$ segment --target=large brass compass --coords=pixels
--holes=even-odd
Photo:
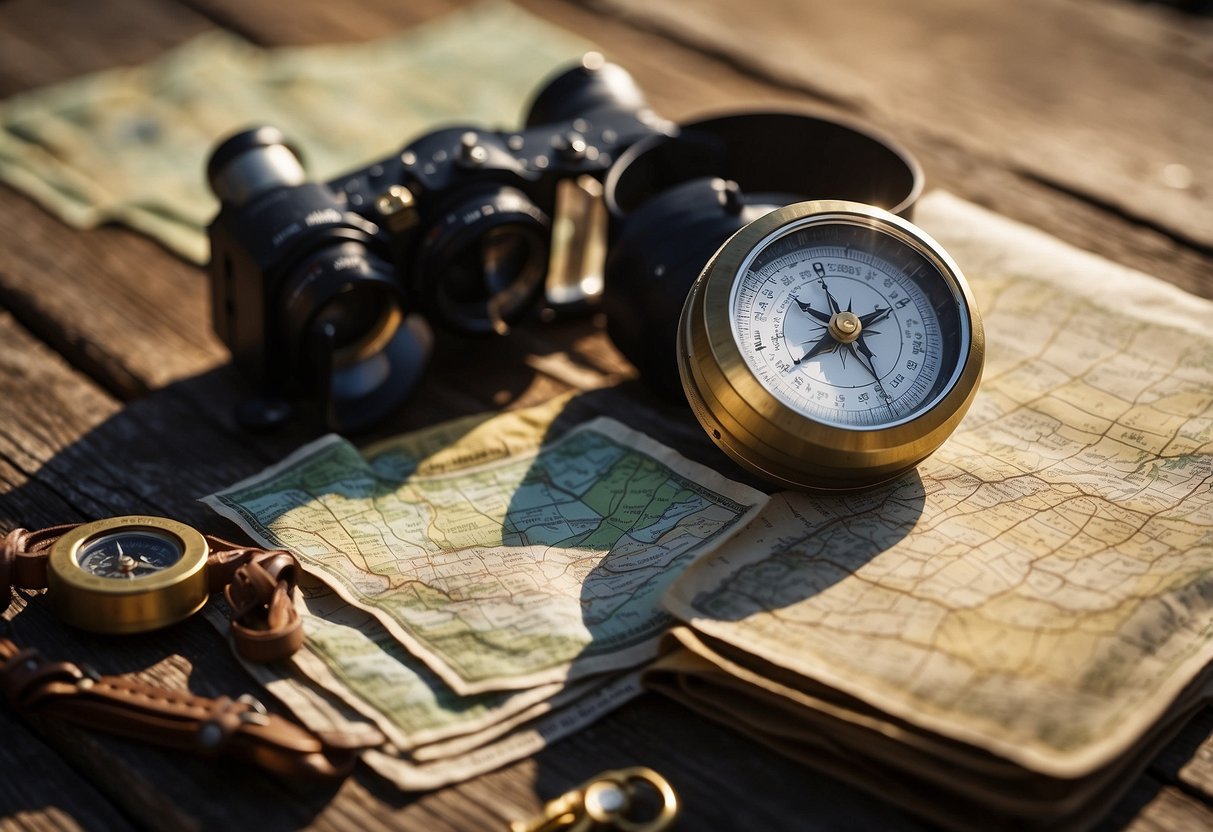
[[[841,201],[813,201],[783,207],[742,228],[716,253],[690,291],[680,319],[677,349],[682,382],[697,418],[719,447],[746,468],[785,487],[836,490],[859,488],[888,480],[914,466],[941,445],[966,413],[979,384],[984,358],[984,335],[978,311],[962,274],[943,249],[916,226],[876,207]]]

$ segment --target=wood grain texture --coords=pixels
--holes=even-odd
[[[227,356],[210,331],[206,283],[201,271],[166,253],[159,245],[130,231],[107,228],[89,231],[71,230],[28,199],[0,187],[0,302],[30,328],[113,394],[125,400],[206,369]],[[59,0],[16,0],[0,4],[0,96],[99,70],[144,62],[210,28],[210,23],[184,6],[160,0],[101,0],[92,4]]]
[[[1197,182],[1174,202],[1207,199],[1210,52],[1204,23],[1181,24],[1152,8],[1058,0],[996,5],[944,0],[912,5],[883,0],[794,4],[812,31],[774,24],[794,0],[732,6],[721,0],[685,2],[521,0],[528,10],[594,40],[634,74],[660,113],[679,120],[723,107],[812,105],[836,114],[860,115],[906,142],[924,161],[930,181],[1097,253],[1213,297],[1209,241],[1149,201],[1172,202],[1157,178],[1159,158],[1187,164]],[[0,393],[0,530],[138,511],[173,515],[219,533],[237,535],[194,498],[254,472],[315,434],[303,425],[269,437],[238,432],[231,411],[245,391],[210,331],[204,275],[132,233],[114,228],[82,233],[62,226],[24,198],[0,188],[0,307]],[[646,763],[669,775],[686,802],[685,829],[913,829],[919,824],[879,802],[763,750],[739,735],[651,695],[525,761],[461,785],[425,795],[403,795],[364,771],[334,789],[309,788],[58,725],[0,717],[0,775],[35,769],[93,789],[78,799],[71,788],[15,804],[0,787],[0,823],[40,829],[135,825],[155,828],[376,829],[454,830],[498,828],[605,767]],[[266,0],[140,0],[82,3],[11,0],[0,4],[0,95],[92,70],[145,60],[211,26],[223,26],[266,45],[354,41],[385,35],[465,4],[459,0],[270,3]],[[525,329],[492,346],[440,334],[434,364],[409,405],[374,434],[387,435],[475,411],[537,403],[577,385],[624,378],[630,369],[609,344],[600,320]],[[66,631],[35,596],[19,598],[7,614],[21,638],[53,654],[209,695],[260,692],[207,624],[193,619],[159,634],[116,640]],[[1187,728],[1107,817],[1106,828],[1209,829],[1213,783],[1213,717],[1206,710]],[[684,410],[660,405],[633,382],[618,392],[591,393],[584,406],[609,408],[688,455],[736,477]],[[1161,123],[1116,132],[1120,119],[1156,116],[1169,106],[1176,111]],[[1006,32],[1035,35],[1018,51],[988,45]],[[937,66],[911,60],[927,50],[940,56]],[[9,736],[32,738],[18,750],[6,748]],[[740,35],[755,37],[744,55],[735,47]],[[934,97],[922,107],[913,96],[927,87]],[[1195,223],[1210,206],[1197,204],[1188,218]],[[1143,194],[1132,206],[1108,197]],[[791,60],[770,43],[794,47]]]
[[[357,3],[336,3],[323,0],[299,0],[291,4],[290,14],[284,14],[280,4],[269,2],[244,3],[239,0],[183,0],[186,4],[221,27],[239,33],[251,41],[266,46],[301,46],[327,43],[358,42],[390,34],[398,30],[429,20],[462,6],[470,5],[475,0],[413,0],[403,3],[392,0],[362,0]]]
[[[35,723],[44,740],[141,825],[173,829],[208,828],[235,816],[269,829],[303,826],[318,828],[481,829],[536,809],[540,802],[603,768],[638,763],[653,765],[673,778],[686,804],[688,828],[749,828],[753,821],[768,829],[914,828],[916,824],[890,808],[757,748],[745,739],[656,697],[648,697],[526,761],[461,786],[422,796],[400,795],[365,772],[334,790],[302,790],[245,769],[234,770],[117,739],[82,733],[60,725]],[[44,428],[28,420],[0,445],[0,459],[16,461],[10,491],[0,498],[0,518],[21,517],[32,526],[64,518],[48,514],[87,505],[89,515],[143,511],[181,516],[211,530],[225,531],[190,498],[254,470],[279,451],[267,440],[244,440],[219,427],[200,402],[221,403],[233,380],[217,372],[174,384],[122,409],[8,320],[0,320],[0,335],[10,347],[1,379],[15,377],[21,386],[3,391],[5,425],[21,412],[60,412],[62,418]],[[222,641],[199,619],[164,632],[120,641],[71,632],[56,623],[36,597],[10,611],[18,640],[39,646],[46,654],[90,662],[104,672],[136,672],[141,678],[207,695],[258,693],[256,685],[235,665]],[[684,415],[663,411],[636,391],[636,406],[627,409],[632,422],[696,456],[712,452]],[[548,395],[546,380],[510,372],[518,357],[507,352],[484,359],[485,376],[520,389],[519,400]],[[435,387],[435,412],[406,417],[427,420],[480,406],[478,395],[496,395],[490,388],[443,405]],[[1148,802],[1127,817],[1168,823],[1178,809],[1171,800]],[[64,496],[61,509],[44,503],[43,488]]]
[[[1168,745],[1151,764],[1152,773],[1165,782],[1177,783],[1207,803],[1213,806],[1213,710],[1205,709],[1190,724],[1180,737]]]
[[[204,30],[207,22],[182,5],[158,0],[97,0],[91,3],[72,0],[5,0],[0,6],[0,99],[22,90],[62,80],[87,72],[123,65],[135,65],[152,59],[168,48]]]
[[[1208,249],[1213,248],[1213,157],[1207,152],[1213,131],[1213,57],[1207,49],[1213,21],[1144,13],[1142,8],[1061,0],[1028,0],[1014,4],[950,0],[910,6],[897,0],[858,0],[846,3],[794,0],[740,4],[726,0],[663,2],[659,0],[589,0],[595,8],[628,16],[680,41],[717,54],[760,77],[842,103],[863,115],[876,113],[924,136],[956,143],[974,155],[1073,192]]]
[[[0,243],[7,256],[0,264],[0,299],[31,329],[124,401],[223,363],[226,353],[210,331],[206,276],[132,232],[113,228],[82,233],[65,227],[22,196],[0,188]],[[352,6],[305,0],[285,16],[277,5],[230,0],[195,0],[197,11],[160,9],[168,0],[139,0],[138,5],[98,5],[132,22],[117,36],[92,42],[91,35],[101,25],[65,4],[10,3],[0,6],[0,30],[25,44],[20,74],[0,57],[0,78],[17,77],[28,83],[46,83],[68,74],[124,63],[160,44],[169,45],[206,28],[208,17],[268,46],[383,36],[464,4],[458,0],[427,0],[419,5],[376,1]],[[874,125],[902,138],[923,161],[931,187],[943,187],[1004,214],[1048,230],[1074,244],[1213,298],[1213,256],[1160,230],[1132,220],[1026,173],[986,147],[974,149],[951,131],[927,130],[895,109],[873,108],[867,115]],[[738,61],[708,44],[690,49],[685,43],[706,37],[682,32],[673,41],[649,16],[620,19],[556,0],[523,0],[528,10],[571,30],[588,35],[634,73],[658,111],[677,120],[741,106],[799,107],[812,105],[828,113],[853,114],[857,106],[843,97],[814,93],[810,85],[780,83],[739,70]],[[603,338],[592,349],[604,355],[613,352]],[[1010,111],[999,116],[1010,124],[1023,116]],[[47,54],[35,61],[27,53],[36,48]],[[981,29],[973,27],[968,37],[980,40]],[[72,48],[82,40],[93,44],[87,49]],[[520,105],[530,91],[519,91]],[[1205,142],[1213,143],[1213,125]]]
[[[334,790],[303,790],[238,766],[223,766],[42,720],[31,723],[45,742],[107,795],[138,824],[162,829],[208,829],[236,817],[260,827],[474,829],[495,826],[598,770],[642,760],[678,775],[691,821],[707,828],[715,819],[760,816],[768,829],[801,829],[804,814],[815,811],[823,829],[844,818],[867,820],[884,827],[913,828],[898,812],[848,792],[840,797],[829,779],[796,768],[719,727],[706,724],[668,701],[650,697],[528,761],[458,787],[419,797],[400,795],[365,772]],[[231,381],[212,374],[174,384],[122,408],[7,319],[0,319],[0,335],[9,346],[7,371],[20,367],[20,388],[5,389],[0,399],[15,408],[2,414],[15,431],[0,437],[0,459],[11,461],[10,489],[0,500],[6,530],[19,520],[30,527],[65,519],[135,512],[175,515],[213,531],[228,531],[191,498],[260,468],[276,449],[224,431],[197,402],[209,400]],[[8,613],[15,640],[50,655],[89,663],[104,673],[134,673],[146,681],[209,695],[260,694],[256,684],[234,663],[220,637],[197,617],[160,633],[117,639],[70,631],[54,620],[38,594],[21,593]],[[687,418],[648,409],[642,392],[626,418],[679,445],[681,435],[710,452]],[[506,366],[522,364],[508,353],[484,360],[486,374],[498,383],[511,380]],[[28,413],[56,412],[61,416],[39,436],[35,424],[10,421],[18,409]],[[746,759],[744,774],[720,769],[722,748],[733,759]],[[766,792],[759,810],[750,804],[756,790]],[[828,795],[832,797],[830,812],[814,807]],[[45,488],[60,496],[58,504],[45,501]]]
[[[1205,830],[1213,828],[1213,811],[1208,804],[1186,793],[1181,789],[1143,776],[1125,797],[1096,827],[1101,832],[1113,830],[1124,830],[1128,832],[1174,832],[1178,830]]]
[[[117,811],[110,801],[31,731],[19,717],[3,708],[0,713],[0,769],[6,775],[0,778],[0,832],[14,832],[18,830],[116,830],[134,829],[133,825]],[[65,793],[72,796],[67,802],[63,798]]]
[[[21,321],[114,395],[127,400],[227,361],[227,354],[210,329],[209,298],[205,276],[199,269],[172,256],[154,242],[128,230],[109,227],[84,231],[70,229],[26,198],[6,188],[0,189],[0,249],[10,255],[0,262],[0,302],[19,317]]]
[[[1213,298],[1213,252],[1181,242],[1172,235],[1056,187],[1006,164],[997,154],[977,152],[948,131],[926,131],[891,112],[879,109],[859,113],[844,97],[813,87],[784,83],[747,71],[734,55],[689,39],[684,29],[672,31],[638,15],[621,14],[609,8],[602,13],[551,0],[519,0],[529,10],[571,30],[588,33],[608,54],[634,74],[657,111],[668,117],[683,120],[722,110],[777,108],[806,108],[827,115],[861,118],[907,145],[923,164],[928,188],[943,188],[1004,215],[1045,230],[1074,245],[1152,275],[1201,296]],[[973,27],[966,35],[978,42],[999,30]],[[884,28],[897,28],[908,7],[900,15],[891,13]],[[1213,146],[1212,124],[1208,135],[1195,146]],[[1016,14],[1014,6],[1003,5],[1006,15]]]

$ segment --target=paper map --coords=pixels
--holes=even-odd
[[[398,787],[407,791],[427,790],[468,779],[539,751],[547,745],[594,722],[640,693],[639,671],[596,677],[569,686],[545,685],[528,691],[460,697],[451,692],[362,613],[306,579],[305,599],[300,605],[308,641],[288,662],[269,664],[241,661],[245,668],[311,730],[361,736],[371,722],[388,741],[382,747],[364,752],[363,761]],[[204,608],[204,615],[221,633],[228,630],[228,610],[218,598]]]
[[[206,184],[205,162],[219,140],[251,125],[275,124],[301,152],[310,176],[321,182],[379,159],[438,126],[479,123],[494,129],[516,125],[535,88],[560,67],[579,59],[593,45],[511,4],[488,0],[472,4],[378,41],[264,50],[221,29],[207,32],[140,67],[118,67],[19,94],[0,103],[0,179],[21,190],[69,224],[85,228],[116,220],[154,237],[176,253],[200,265],[210,258],[205,229],[219,207]]]
[[[386,630],[459,694],[527,688],[630,667],[656,656],[657,640],[671,621],[656,603],[682,567],[749,520],[767,499],[762,493],[732,482],[612,420],[599,417],[539,449],[452,470],[416,470],[417,460],[389,446],[366,460],[347,441],[331,435],[310,444],[266,472],[206,499],[213,508],[234,520],[263,545],[288,548],[343,599],[373,614]],[[464,462],[499,456],[497,446],[460,445]]]
[[[700,632],[935,732],[978,745],[1047,774],[1063,777],[1085,773],[1129,747],[1160,718],[1180,691],[1213,659],[1213,494],[1213,305],[938,193],[924,202],[917,220],[948,249],[966,272],[984,316],[988,347],[986,371],[974,406],[954,436],[916,471],[881,489],[849,496],[780,495],[755,522],[713,555],[696,563],[667,596],[667,607]]]

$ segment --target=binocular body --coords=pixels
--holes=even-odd
[[[579,307],[600,300],[611,339],[655,391],[674,401],[685,401],[674,349],[675,331],[689,288],[718,247],[747,223],[783,205],[810,199],[838,199],[873,204],[907,217],[922,187],[922,171],[913,157],[888,139],[853,124],[802,113],[775,112],[728,114],[676,126],[654,115],[629,73],[593,53],[540,88],[518,132],[452,126],[421,136],[393,155],[323,184],[308,181],[298,155],[275,128],[262,127],[235,135],[214,150],[207,175],[222,207],[210,227],[214,327],[240,368],[262,394],[244,403],[239,416],[247,426],[269,426],[288,418],[299,405],[315,408],[330,429],[358,430],[378,421],[406,398],[426,365],[431,343],[430,322],[467,335],[505,333],[511,324],[543,307]]]
[[[324,183],[309,182],[298,154],[276,128],[262,127],[239,133],[218,146],[208,163],[208,179],[222,206],[210,226],[213,326],[242,372],[262,394],[241,409],[241,420],[249,426],[268,426],[287,417],[300,401],[317,406],[330,427],[359,430],[382,418],[410,392],[427,360],[431,340],[427,321],[470,335],[501,333],[541,305],[555,214],[565,185],[587,178],[599,183],[618,156],[636,140],[672,129],[651,111],[629,74],[593,54],[543,87],[531,105],[524,130],[496,131],[464,126],[443,128],[418,138],[397,153]]]

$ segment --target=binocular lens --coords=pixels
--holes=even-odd
[[[283,281],[283,306],[278,314],[288,325],[284,341],[302,346],[297,358],[299,378],[310,372],[308,382],[320,391],[328,422],[345,430],[356,430],[372,424],[401,402],[417,382],[429,351],[429,330],[415,315],[405,315],[404,297],[387,263],[360,242],[349,240],[311,252]]]
[[[501,188],[463,201],[448,214],[426,245],[419,268],[430,307],[448,325],[461,332],[476,334],[507,331],[508,325],[530,309],[542,289],[547,266],[547,217],[521,193],[511,188]]]
[[[381,351],[400,323],[402,314],[394,294],[380,283],[351,283],[316,312],[315,322],[321,327],[332,326],[334,349],[334,364],[339,367],[349,366]]]
[[[487,319],[493,329],[499,329],[525,307],[539,287],[544,271],[545,245],[532,228],[511,224],[488,229],[476,242],[450,262],[439,298],[447,314],[458,319]]]

